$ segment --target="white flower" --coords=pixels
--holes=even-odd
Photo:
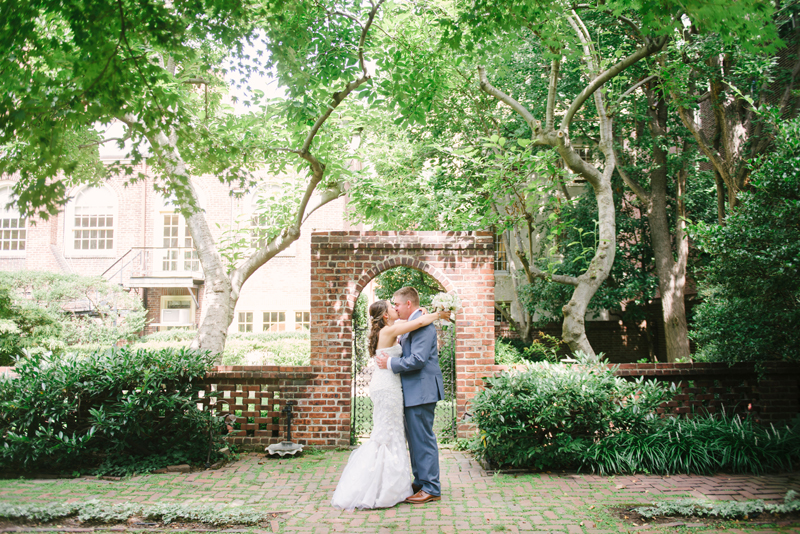
[[[438,293],[432,297],[430,306],[432,312],[444,311],[446,310],[454,313],[461,309],[461,302],[459,298],[456,294]],[[437,321],[438,325],[446,324],[450,324],[450,322],[445,320]]]

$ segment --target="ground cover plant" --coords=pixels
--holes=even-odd
[[[124,522],[131,517],[141,517],[146,520],[160,521],[165,524],[177,522],[198,522],[220,526],[233,524],[242,525],[255,525],[275,515],[261,511],[240,507],[218,510],[210,506],[181,504],[177,503],[150,504],[132,503],[105,503],[95,499],[84,502],[62,504],[58,503],[38,504],[27,503],[15,504],[0,502],[0,518],[44,522],[48,522],[75,516],[81,523],[113,523]]]
[[[729,520],[751,518],[763,513],[774,514],[788,514],[800,511],[800,501],[796,492],[791,490],[786,493],[783,503],[766,503],[761,499],[746,501],[715,501],[696,499],[681,499],[674,501],[667,501],[655,503],[651,506],[633,508],[641,517],[649,519],[666,516],[701,517],[708,517]]]
[[[127,474],[131,468],[146,471],[177,463],[204,463],[221,458],[218,450],[224,447],[220,432],[223,424],[213,415],[197,408],[197,403],[203,389],[202,380],[213,362],[211,355],[189,350],[134,350],[124,347],[83,357],[71,355],[58,357],[51,354],[34,354],[18,362],[15,371],[18,377],[0,376],[0,432],[4,445],[0,450],[0,469],[7,471],[89,471],[98,469],[104,474]]]
[[[730,416],[722,414],[685,419],[669,418],[655,419],[641,432],[611,434],[589,445],[581,454],[582,467],[602,474],[625,473],[655,473],[662,474],[687,473],[708,475],[720,472],[760,474],[770,472],[792,471],[800,459],[800,428],[798,421],[782,426],[763,426],[750,417]]]

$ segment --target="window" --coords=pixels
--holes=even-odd
[[[494,310],[494,323],[500,323],[507,322],[500,311],[495,307]],[[510,303],[506,302],[498,302],[497,304],[504,309],[507,310],[509,309]]]
[[[508,263],[506,249],[503,237],[504,234],[495,232],[494,235],[494,271],[508,271]]]
[[[295,330],[310,330],[310,312],[295,312]]]
[[[285,312],[263,312],[263,319],[262,330],[266,332],[272,332],[285,331],[286,327],[286,316]]]
[[[253,312],[238,312],[238,332],[253,332]]]
[[[115,194],[104,187],[91,187],[82,190],[75,199],[72,214],[73,227],[72,232],[72,247],[74,251],[112,251],[114,247]]]
[[[161,296],[161,321],[159,326],[163,330],[178,327],[194,326],[194,304],[191,296]]]
[[[12,187],[2,187],[0,190],[0,251],[5,252],[24,251],[26,246],[26,219],[21,217],[16,209],[7,210],[5,207],[11,199]]]
[[[188,228],[188,224],[183,216],[177,213],[162,213],[163,233],[162,245],[165,250],[162,263],[162,271],[184,271],[199,272],[200,268],[198,256],[193,246],[193,240]]]

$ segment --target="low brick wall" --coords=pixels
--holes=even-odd
[[[272,366],[217,366],[204,379],[206,393],[203,403],[206,409],[211,408],[219,414],[240,412],[237,421],[239,428],[228,436],[228,441],[246,450],[263,450],[267,445],[283,441],[286,437],[286,414],[282,412],[288,401],[296,401],[297,405],[293,407],[292,440],[299,443],[325,446],[327,442],[316,426],[318,422],[313,413],[322,414],[325,401],[314,397],[312,383],[318,374],[309,366],[286,367]]]
[[[719,413],[723,410],[727,413],[751,414],[764,424],[790,420],[800,412],[800,368],[797,364],[782,362],[767,362],[758,369],[753,363],[740,363],[730,366],[724,363],[667,363],[645,364],[620,364],[616,375],[632,379],[642,378],[675,383],[680,392],[672,402],[667,403],[662,409],[662,413],[680,414],[690,417],[696,414]]]
[[[763,423],[787,422],[800,413],[800,365],[784,362],[765,362],[759,370],[754,363],[740,363],[730,366],[724,363],[646,363],[618,364],[615,375],[632,380],[641,378],[675,384],[679,392],[672,401],[665,403],[658,411],[663,414],[678,415],[691,418],[696,415],[720,413],[751,415]],[[491,376],[509,370],[509,366],[494,365],[487,368],[486,376]],[[521,370],[525,366],[516,366]]]

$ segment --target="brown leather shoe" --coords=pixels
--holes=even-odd
[[[421,490],[423,486],[412,483],[412,492],[415,494]]]
[[[441,500],[441,496],[433,496],[422,490],[409,497],[404,501],[413,504],[424,504],[428,502],[437,501]]]

